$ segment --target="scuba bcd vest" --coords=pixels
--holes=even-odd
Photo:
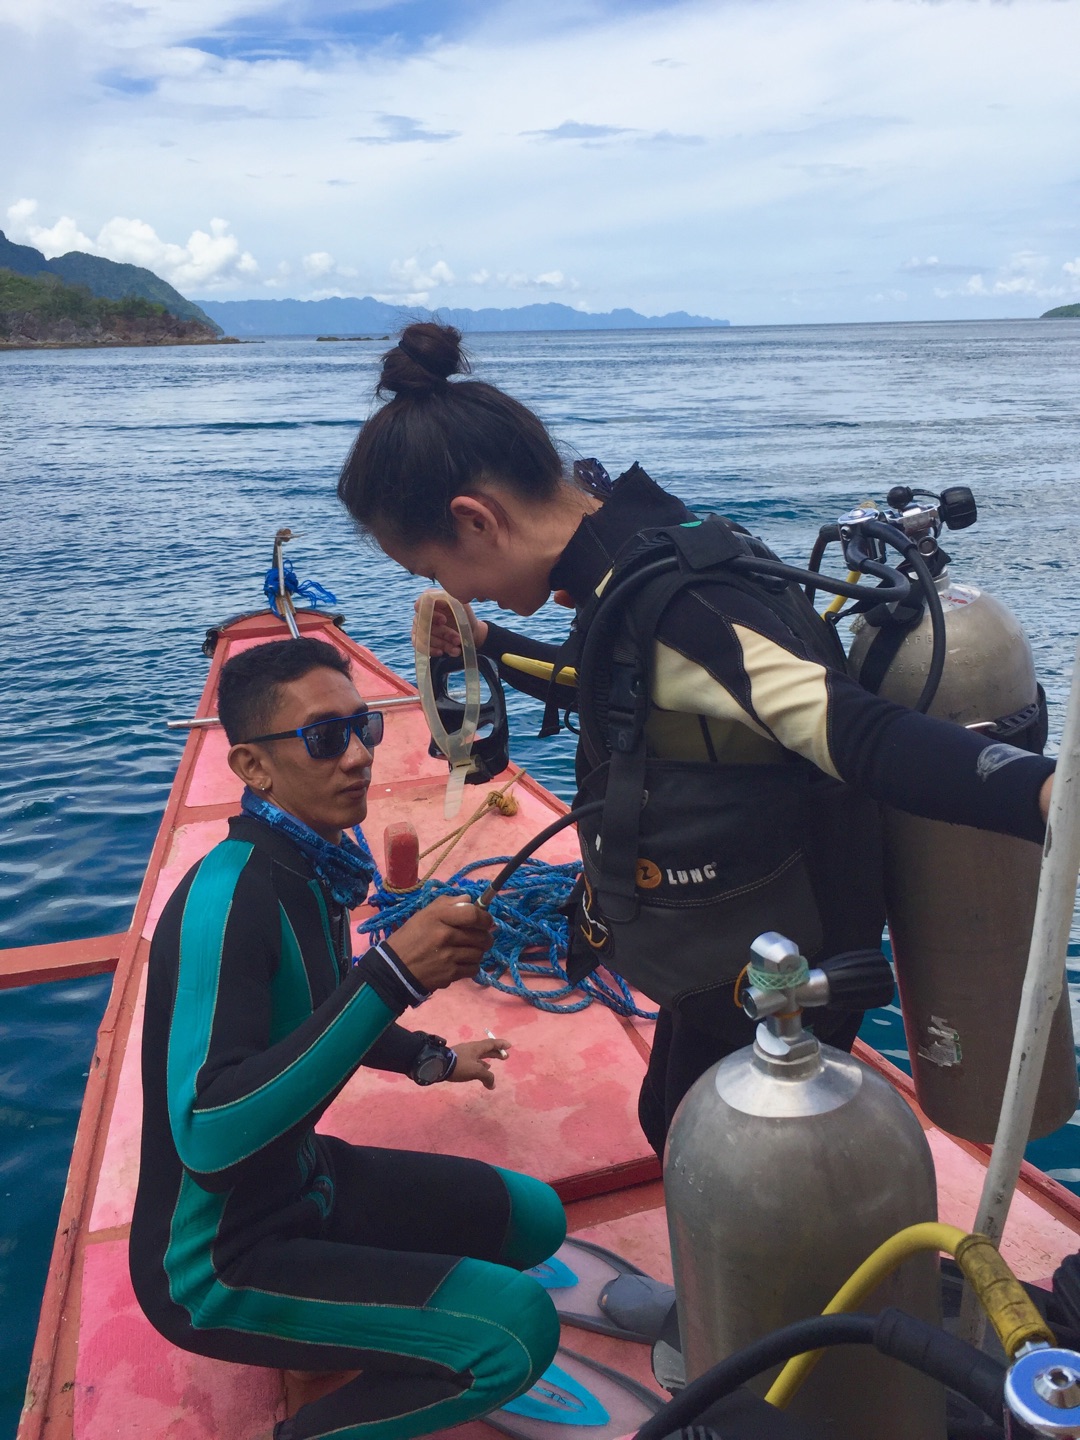
[[[718,1006],[726,1009],[753,939],[768,928],[793,937],[807,957],[879,945],[883,919],[878,812],[873,801],[824,775],[801,756],[779,750],[776,764],[664,759],[650,752],[646,729],[653,685],[653,642],[661,617],[679,594],[718,581],[749,592],[779,618],[814,661],[839,672],[847,662],[834,628],[819,617],[800,587],[775,575],[751,575],[729,563],[739,557],[777,558],[763,543],[730,522],[714,517],[640,532],[618,556],[602,591],[580,610],[574,633],[554,666],[578,663],[580,740],[578,803],[603,799],[603,814],[584,818],[579,826],[583,863],[581,894],[571,921],[568,969],[573,980],[603,963],[655,1000],[707,1026]]]

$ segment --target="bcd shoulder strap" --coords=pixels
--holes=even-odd
[[[788,581],[737,573],[729,567],[733,559],[755,555],[773,556],[766,546],[719,516],[641,533],[617,559],[602,593],[582,609],[575,639],[582,746],[592,766],[608,766],[604,808],[599,829],[598,896],[603,913],[616,923],[633,919],[639,906],[636,878],[642,805],[646,799],[647,751],[645,729],[651,694],[652,646],[662,615],[678,594],[716,578],[753,589],[821,664],[844,666],[843,650],[833,628],[822,621],[799,587]]]

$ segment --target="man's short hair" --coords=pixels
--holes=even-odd
[[[218,686],[218,714],[230,745],[241,743],[252,736],[270,731],[280,699],[280,688],[318,668],[329,668],[351,678],[350,662],[339,649],[324,641],[307,637],[259,644],[230,658],[222,668]]]

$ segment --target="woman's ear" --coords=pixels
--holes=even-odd
[[[272,789],[272,773],[266,761],[265,753],[260,747],[246,743],[240,743],[231,747],[227,756],[229,767],[246,786],[257,794],[268,795]]]
[[[457,527],[459,540],[495,539],[506,526],[506,516],[501,506],[486,495],[459,494],[451,500],[449,508]]]

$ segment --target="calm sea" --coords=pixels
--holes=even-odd
[[[291,548],[300,573],[335,590],[351,631],[391,665],[409,671],[408,620],[419,583],[358,542],[332,494],[337,469],[370,405],[382,344],[277,340],[229,348],[0,354],[4,629],[3,766],[0,772],[0,948],[89,936],[126,929],[183,741],[164,721],[192,713],[207,671],[199,646],[206,625],[258,605],[275,529],[287,524],[303,536]],[[1021,615],[1051,702],[1052,743],[1059,731],[1080,607],[1076,560],[1080,466],[1080,321],[480,336],[471,345],[476,370],[540,411],[559,440],[617,472],[636,460],[692,504],[719,509],[761,534],[788,560],[804,562],[820,523],[900,482],[932,489],[969,483],[981,504],[979,525],[950,539],[955,575],[989,587]],[[0,1437],[13,1434],[85,1075],[109,982],[100,978],[0,994]],[[514,699],[515,757],[564,797],[572,789],[569,740],[537,742],[538,705]],[[1072,1125],[1031,1149],[1037,1163],[1080,1190],[1080,1132]],[[896,1015],[878,1013],[867,1021],[866,1037],[895,1058],[904,1044]],[[562,635],[566,613],[554,610],[526,623],[535,634]]]

